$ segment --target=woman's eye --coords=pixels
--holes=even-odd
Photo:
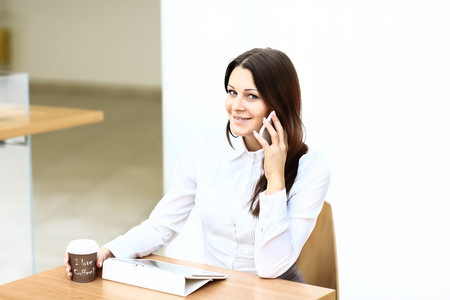
[[[233,90],[229,90],[228,92],[229,94],[234,96],[238,94]]]
[[[253,94],[250,94],[248,97],[253,100],[258,99],[259,99],[259,97]]]

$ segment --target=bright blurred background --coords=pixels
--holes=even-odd
[[[327,199],[333,206],[337,239],[341,299],[449,299],[449,244],[446,239],[450,221],[447,217],[450,195],[447,185],[450,168],[449,118],[450,80],[450,4],[443,0],[420,1],[386,0],[374,2],[349,0],[295,1],[205,1],[147,1],[99,0],[93,1],[21,0],[3,1],[11,33],[11,69],[29,72],[31,85],[89,88],[139,92],[162,90],[162,129],[164,184],[167,189],[173,166],[186,144],[195,136],[207,130],[223,130],[223,75],[226,65],[231,59],[249,48],[270,46],[287,52],[296,66],[301,82],[307,143],[329,161],[332,171],[332,180]],[[172,255],[198,260],[197,250],[176,247],[166,251]],[[121,179],[124,190],[134,178],[130,176]],[[198,235],[189,230],[185,234],[191,238]],[[118,228],[111,234],[120,234],[123,228]],[[77,106],[74,98],[71,106]]]

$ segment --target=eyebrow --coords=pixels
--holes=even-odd
[[[244,89],[244,91],[254,91],[258,92],[258,90],[256,89]],[[234,89],[236,88],[231,85],[229,83],[228,86]]]

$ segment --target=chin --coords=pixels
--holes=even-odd
[[[234,122],[232,120],[230,123],[230,127],[233,134],[237,136],[242,136],[253,135],[253,130],[259,131],[259,127],[258,129],[254,129],[252,125],[254,124],[234,124]]]
[[[231,127],[231,129],[232,133],[236,136],[242,136],[242,137],[246,136],[250,134],[253,134],[253,131],[249,132],[248,130],[243,131],[245,130],[234,129],[236,128]]]
[[[240,130],[231,124],[230,127],[232,134],[236,136],[241,136],[241,132],[242,134],[241,130]]]

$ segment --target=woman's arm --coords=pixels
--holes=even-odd
[[[316,154],[307,154],[300,160],[298,176],[291,190],[288,205],[286,205],[287,200],[286,191],[283,190],[271,195],[260,193],[260,213],[255,235],[255,262],[258,275],[267,278],[275,278],[287,271],[296,261],[303,246],[314,228],[318,216],[322,208],[329,182],[329,170],[326,164]]]
[[[329,170],[318,157],[308,154],[304,155],[300,161],[297,176],[289,194],[291,198],[287,201],[284,172],[288,147],[287,137],[278,118],[275,113],[273,116],[274,126],[271,126],[267,121],[263,121],[271,136],[272,142],[271,146],[257,132],[253,133],[265,151],[264,171],[267,181],[267,190],[259,195],[260,211],[258,224],[255,235],[255,263],[258,276],[272,278],[280,276],[290,268],[296,261],[303,246],[314,228],[318,215],[322,207],[329,182]]]
[[[174,173],[173,185],[169,191],[156,206],[150,215],[150,217],[139,225],[134,227],[125,234],[118,237],[104,246],[112,252],[116,257],[123,258],[143,257],[152,253],[167,245],[172,240],[176,237],[187,219],[195,203],[196,185],[196,156],[195,145],[192,145],[184,154]]]
[[[130,258],[146,256],[158,250],[163,246],[167,246],[172,239],[178,234],[189,215],[194,205],[194,196],[195,188],[190,191],[186,190],[184,192],[180,192],[179,188],[173,189],[159,202],[150,215],[150,217],[139,225],[132,228],[127,233],[116,238],[103,246],[110,250],[117,258]]]
[[[125,234],[118,237],[101,247],[98,253],[97,260],[97,267],[101,268],[104,260],[110,257],[127,258],[142,257],[150,254],[169,243],[176,236],[187,219],[194,205],[196,190],[196,152],[195,145],[191,145],[182,157],[181,162],[177,166],[174,173],[174,183],[171,189],[156,206],[150,215],[150,217],[139,225],[134,227]],[[67,275],[72,280],[72,273],[68,254],[66,251],[64,259]],[[121,219],[119,214],[116,218]]]

